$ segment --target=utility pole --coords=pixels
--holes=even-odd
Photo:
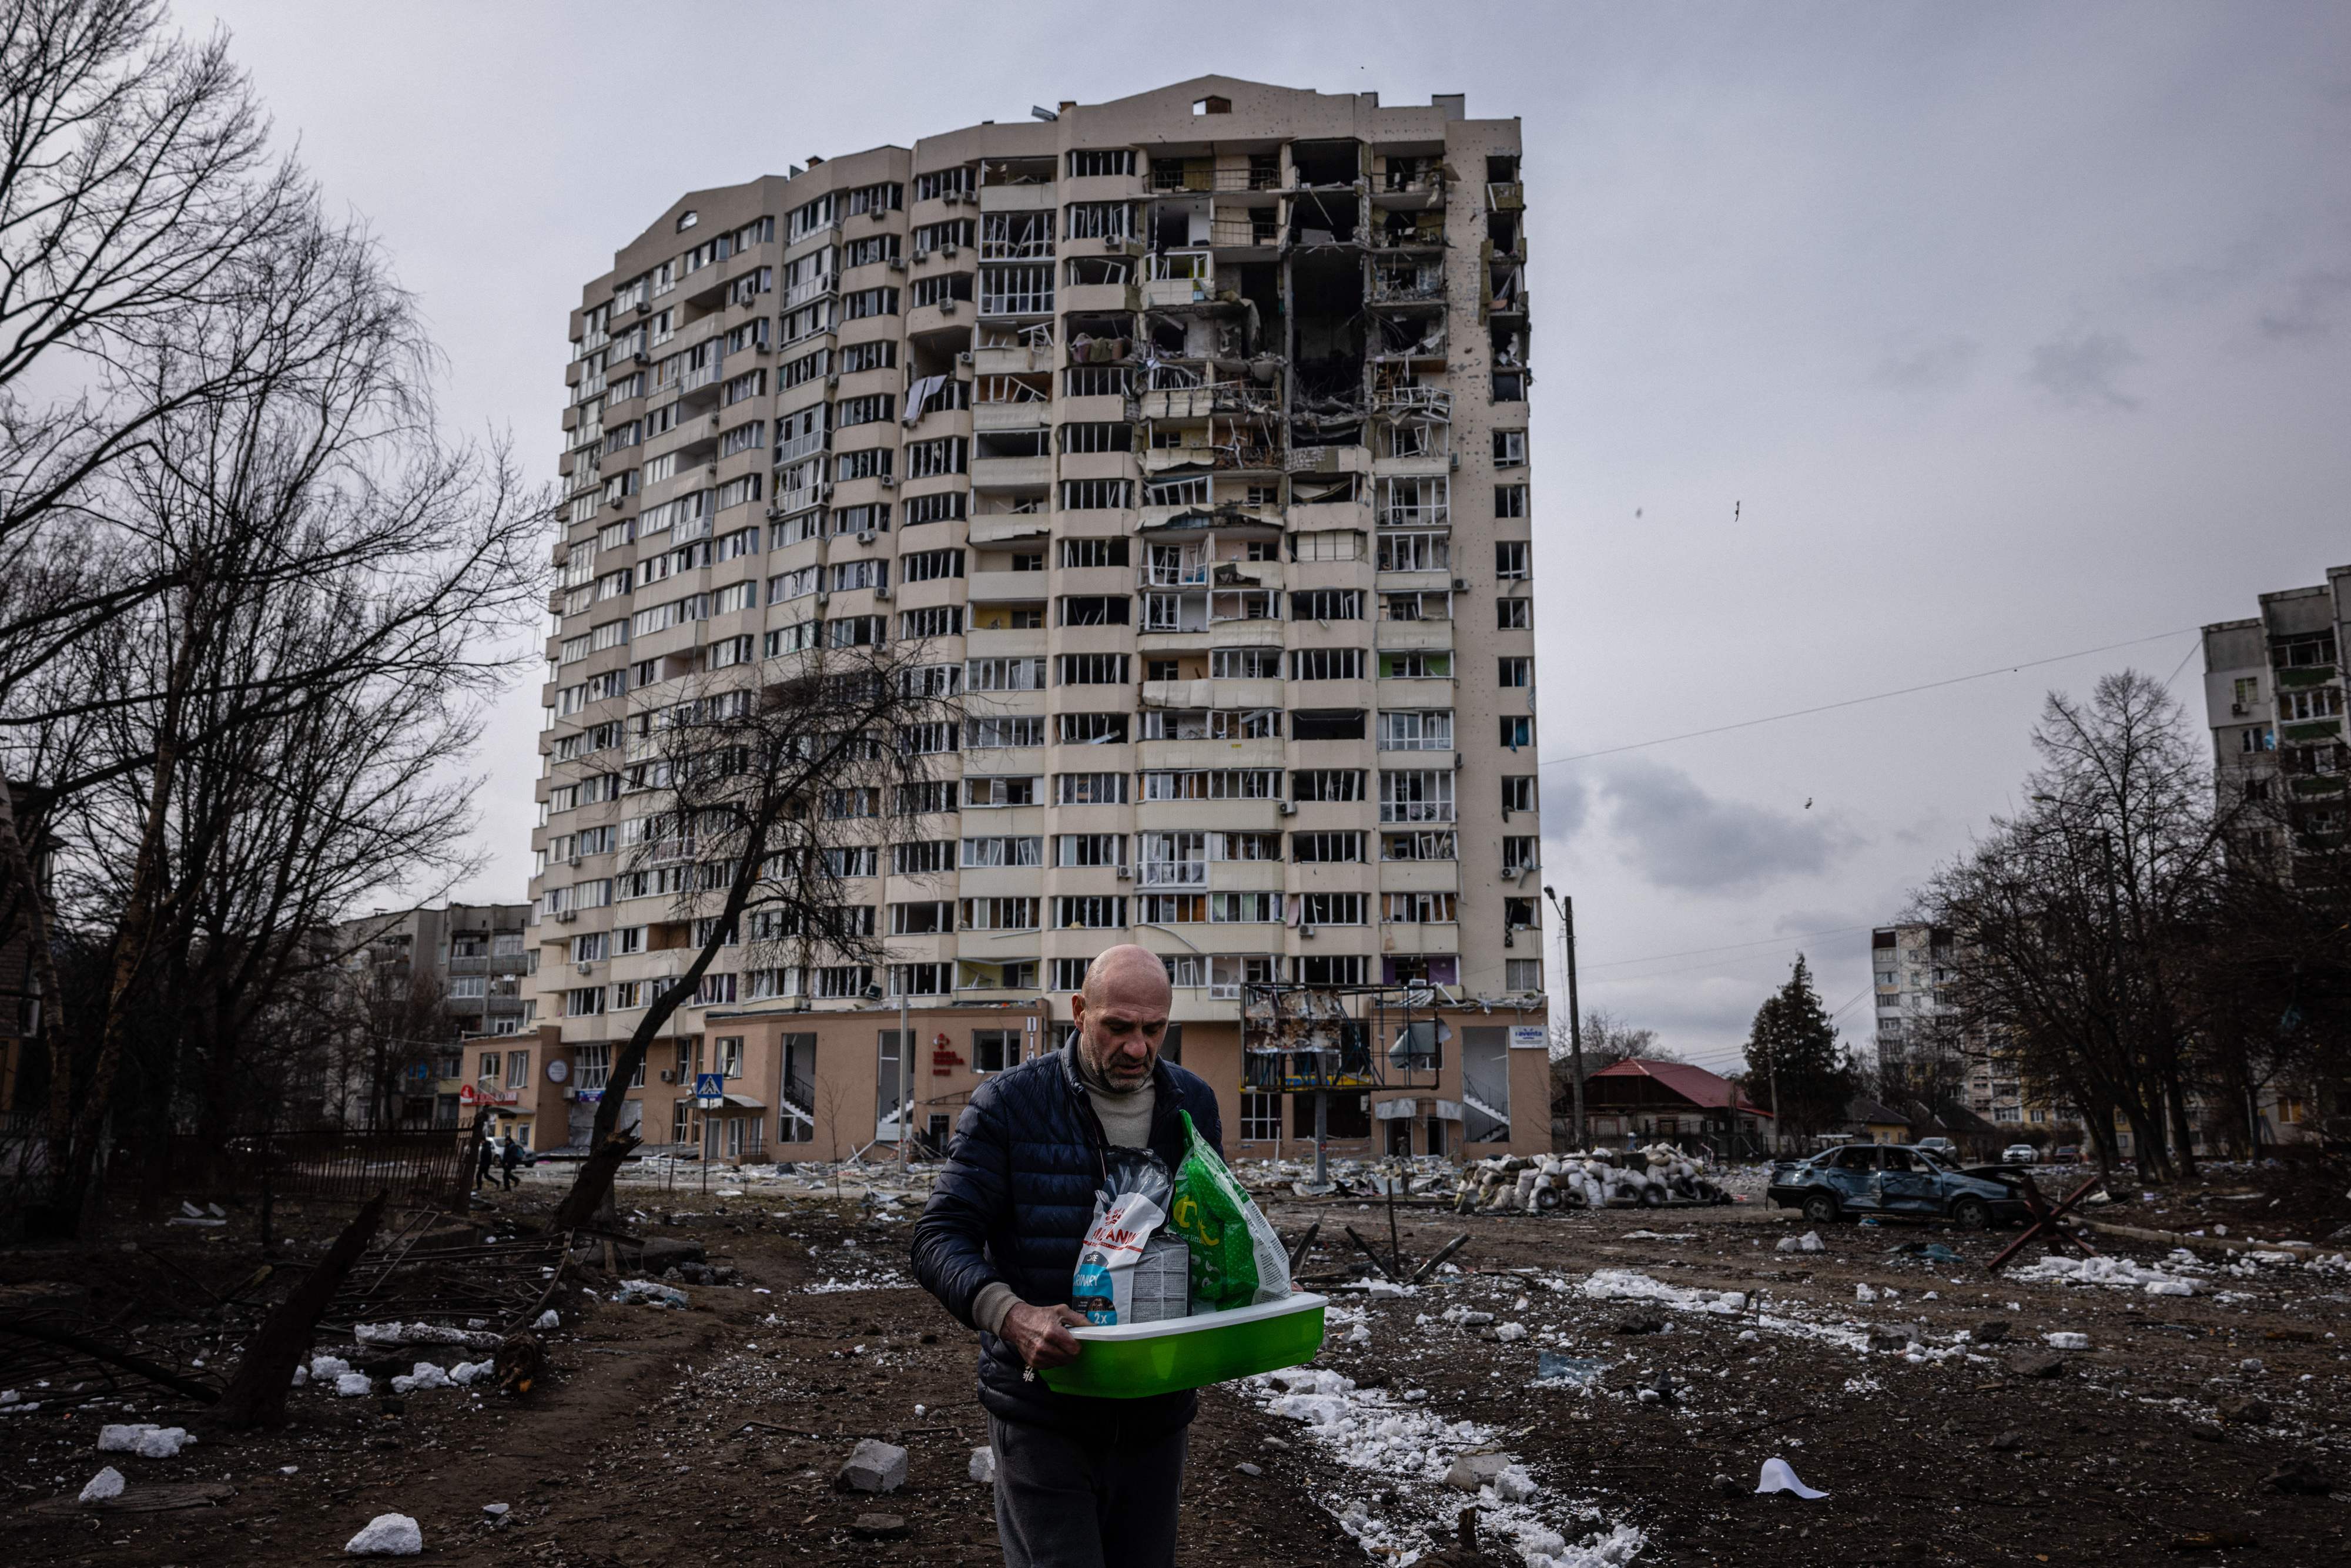
[[[1583,1068],[1575,956],[1575,943],[1572,896],[1562,896],[1547,883],[1542,890],[1553,904],[1561,918],[1561,944],[1566,981],[1571,1030],[1573,1131],[1576,1149],[1588,1148]]]
[[[898,1162],[903,1174],[909,1162],[909,1145],[911,1138],[912,1047],[908,995],[902,989],[899,1010],[898,1051],[900,1062],[900,1083]]]

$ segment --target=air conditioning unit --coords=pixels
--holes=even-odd
[[[2231,711],[2232,715],[2238,716],[2245,716],[2248,712],[2247,705],[2241,703],[2232,703]]]
[[[956,311],[958,301],[951,297],[939,301],[938,308],[942,315],[954,315]]]
[[[1449,455],[1448,462],[1448,468],[1457,472],[1459,467],[1459,455],[1457,452]]]
[[[872,591],[872,596],[875,601],[888,601],[891,597],[891,589],[886,585],[875,585]]]
[[[658,1079],[661,1082],[666,1084],[674,1083],[675,1080],[675,1071],[671,1069],[659,1070]]]
[[[956,355],[956,362],[960,365],[972,365],[975,361],[974,353],[970,350],[959,350]]]
[[[906,270],[906,260],[901,256],[893,256],[887,258],[887,266],[890,270],[902,272]]]
[[[1453,592],[1466,592],[1469,591],[1471,586],[1468,579],[1456,578],[1452,580]]]
[[[946,258],[953,258],[958,254],[959,246],[954,242],[942,243],[939,248],[939,255]]]
[[[894,487],[895,480],[894,476],[886,473],[879,476],[878,478],[881,487],[887,489]]]
[[[1295,815],[1297,811],[1297,806],[1294,801],[1284,800],[1279,803],[1279,814],[1284,816]]]
[[[583,862],[583,857],[575,853],[569,860],[569,866],[574,869],[580,868]]]
[[[832,494],[832,485],[829,482],[820,482],[813,487],[814,499],[819,502],[829,501]]]
[[[826,380],[826,386],[830,389],[839,387],[841,378],[839,372],[828,373]]]
[[[1503,946],[1507,948],[1514,947],[1515,944],[1513,931],[1506,930],[1503,939]]]
[[[874,543],[877,538],[876,530],[865,529],[858,532],[856,538],[857,543],[869,546]]]
[[[1115,868],[1115,876],[1118,881],[1132,881],[1132,873],[1130,867],[1122,863]]]
[[[780,520],[785,514],[781,506],[771,505],[766,508],[765,515],[767,520],[772,522]]]
[[[641,299],[635,303],[634,313],[639,316],[644,316],[650,314],[652,308],[649,300]]]
[[[632,353],[632,362],[640,365],[646,365],[650,363],[650,355],[645,350],[637,350]]]
[[[594,966],[592,961],[582,960],[577,963],[575,967],[578,973],[583,975],[592,974]]]
[[[877,206],[868,210],[868,216],[874,221],[883,221],[887,215],[887,210]]]
[[[559,923],[570,923],[577,919],[577,912],[570,909],[557,911],[555,918]]]

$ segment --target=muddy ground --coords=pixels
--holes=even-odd
[[[1824,1228],[1819,1253],[1776,1249],[1807,1227],[1756,1202],[1724,1208],[1461,1218],[1432,1207],[1399,1210],[1404,1251],[1423,1258],[1466,1228],[1459,1270],[1405,1295],[1343,1296],[1320,1361],[1327,1399],[1311,1414],[1261,1383],[1210,1390],[1194,1433],[1182,1563],[1342,1564],[1409,1555],[1467,1498],[1364,1442],[1382,1422],[1420,1432],[1421,1457],[1496,1448],[1515,1460],[1537,1490],[1489,1518],[1566,1563],[2126,1563],[2177,1552],[2215,1562],[2351,1562],[2351,1273],[2287,1262],[2199,1264],[2190,1297],[1988,1278],[1981,1265],[2007,1237],[1849,1226]],[[285,1432],[204,1437],[174,1459],[97,1454],[102,1420],[201,1424],[196,1406],[142,1396],[93,1409],[60,1388],[18,1390],[42,1410],[0,1415],[0,1552],[25,1564],[315,1563],[379,1512],[413,1514],[431,1559],[460,1563],[632,1564],[740,1553],[751,1561],[980,1565],[998,1561],[987,1490],[966,1473],[986,1428],[972,1397],[972,1339],[912,1283],[904,1260],[912,1213],[780,1189],[734,1198],[638,1194],[643,1235],[697,1239],[745,1283],[688,1287],[685,1312],[569,1297],[549,1376],[521,1399],[437,1389],[393,1401],[298,1390]],[[224,1291],[256,1265],[248,1216],[204,1235],[122,1228],[99,1250],[0,1252],[0,1287],[66,1279],[88,1287],[93,1323],[172,1270]],[[1350,1200],[1268,1204],[1286,1236],[1324,1222],[1309,1271],[1347,1267],[1343,1222],[1385,1241],[1385,1213]],[[142,1490],[211,1482],[220,1500],[165,1511],[89,1513],[68,1500],[108,1461]],[[861,1435],[901,1442],[912,1452],[907,1487],[883,1500],[835,1490],[834,1471]],[[1828,1498],[1752,1495],[1760,1466],[1777,1456]],[[2043,1376],[2019,1356],[2053,1332],[2088,1336]],[[1593,1384],[1536,1376],[1544,1350],[1601,1363]],[[851,1533],[859,1514],[901,1515],[906,1536],[879,1545]],[[498,1197],[505,1227],[552,1206],[549,1188]],[[2133,1222],[2177,1227],[2197,1211],[2174,1197]],[[1926,1239],[1959,1257],[1932,1264],[1888,1249]],[[2163,1268],[2163,1249],[2119,1243],[2124,1255]]]

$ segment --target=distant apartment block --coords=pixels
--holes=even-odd
[[[481,1036],[515,1036],[530,1025],[536,1002],[526,991],[536,956],[528,945],[530,904],[454,904],[356,917],[335,927],[335,948],[344,953],[342,990],[350,1020],[340,1074],[347,1122],[390,1121],[405,1125],[457,1125],[468,1083],[494,1103],[515,1103],[502,1069],[486,1086],[470,1075],[468,1041]]]
[[[571,318],[562,465],[569,497],[553,601],[534,894],[539,1024],[513,1122],[543,1148],[581,1139],[604,1093],[628,1094],[622,1124],[730,1158],[823,1157],[906,1135],[939,1140],[980,1080],[1054,1044],[1089,959],[1130,940],[1163,955],[1177,998],[1171,1051],[1217,1087],[1231,1150],[1269,1154],[1306,1129],[1310,1099],[1245,1091],[1238,1011],[1246,983],[1424,987],[1440,1000],[1443,1073],[1418,1096],[1337,1095],[1329,1124],[1344,1147],[1454,1154],[1549,1147],[1539,883],[1525,209],[1517,120],[1470,119],[1458,96],[1411,108],[1210,77],[1023,123],[983,124],[682,196],[586,285]],[[695,683],[757,679],[800,649],[881,641],[922,643],[927,689],[961,706],[930,740],[936,784],[885,804],[854,875],[890,962],[758,968],[726,957],[664,1033],[639,1083],[609,1083],[611,1059],[692,936],[691,917],[630,852],[658,794],[632,765],[630,727]],[[695,1079],[722,1074],[723,1102],[696,1105]]]
[[[2346,746],[2344,648],[2351,632],[2351,565],[2329,569],[2324,584],[2262,594],[2259,616],[2203,627],[2207,722],[2213,739],[2216,785],[2223,807],[2251,807],[2240,841],[2252,852],[2274,854],[2290,867],[2296,857],[2341,847],[2351,806],[2351,749]]]

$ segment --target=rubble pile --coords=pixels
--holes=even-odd
[[[1606,1151],[1540,1156],[1498,1156],[1477,1162],[1462,1170],[1454,1203],[1457,1212],[1540,1212],[1565,1208],[1728,1203],[1730,1197],[1697,1162],[1667,1145],[1656,1144],[1643,1149],[1619,1153]]]

